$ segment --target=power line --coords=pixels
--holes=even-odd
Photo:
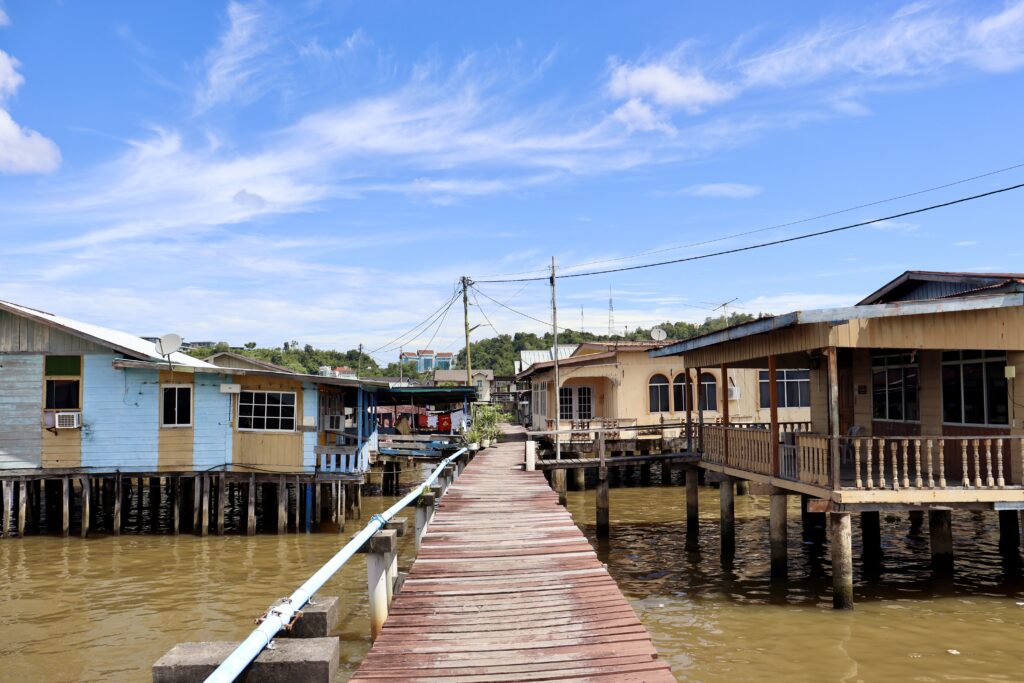
[[[1000,188],[990,191],[924,207],[869,220],[799,235],[716,252],[650,263],[560,275],[559,278],[573,278],[629,271],[700,260],[758,249],[836,233],[885,221],[892,220],[952,206],[1023,188],[1024,183]],[[547,280],[549,277],[540,277],[494,280],[478,280],[482,283],[503,283]]]
[[[434,340],[441,329],[448,316],[449,313],[454,304],[454,300],[453,302],[449,304],[445,310],[443,315],[440,319],[437,326],[434,331],[430,339],[426,344],[426,348],[431,348]]]
[[[483,316],[488,325],[495,333],[500,335],[500,333],[496,327],[492,324],[479,302],[477,295],[477,292],[474,288],[474,300],[475,304],[478,308]]]
[[[404,343],[405,338],[411,335],[415,335],[421,332],[420,328],[427,329],[438,315],[447,310],[453,303],[459,294],[457,289],[448,300],[447,300],[426,319],[398,337],[368,352],[368,356],[376,353],[387,347],[392,347],[397,343]],[[407,341],[415,340],[414,336]],[[393,348],[389,348],[386,350],[393,350]]]
[[[477,292],[494,303],[516,314],[539,323],[546,326],[551,325],[550,321],[545,321],[534,317],[521,311],[512,308],[490,296],[476,287],[475,283],[471,286],[475,292]],[[568,328],[560,328],[567,331],[568,331]]]
[[[577,263],[564,267],[569,269],[598,264],[617,262],[662,253],[711,244],[736,238],[794,226],[854,211],[937,191],[992,176],[1023,168],[1024,162],[1006,167],[939,185],[878,200],[801,219],[726,235],[707,240],[649,250],[619,257],[612,257]],[[495,278],[516,275],[523,275],[546,272],[544,268],[515,273],[497,274],[489,277]],[[525,279],[504,280],[490,279],[481,282],[509,282],[522,281]],[[537,280],[546,280],[547,277],[531,278]]]

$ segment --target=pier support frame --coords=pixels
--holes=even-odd
[[[225,534],[225,517],[227,497],[226,482],[226,474],[214,475],[217,481],[216,494],[215,525],[215,531],[216,535],[221,536]]]
[[[686,518],[687,536],[691,538],[696,539],[699,533],[699,473],[696,467],[686,467],[685,472],[686,506]]]
[[[596,491],[596,534],[598,538],[606,539],[610,537],[610,507],[608,477],[607,466],[600,466],[598,473],[598,481]]]
[[[120,474],[116,474],[114,478],[112,512],[112,533],[116,536],[120,535],[122,522],[122,500],[123,496],[122,483],[122,478]]]
[[[284,534],[287,530],[288,515],[287,511],[288,507],[288,497],[287,486],[284,475],[278,478],[277,491],[277,515],[276,522],[278,534]]]
[[[69,536],[70,530],[71,507],[73,498],[73,488],[70,478],[65,477],[61,479],[61,508],[62,520],[61,535],[65,537]]]
[[[933,571],[940,573],[945,573],[951,571],[953,567],[953,543],[951,519],[952,517],[951,510],[929,510],[929,532]]]
[[[1018,521],[1018,511],[1014,510],[1001,510],[998,512],[1000,533],[999,540],[999,547],[1002,552],[1015,552],[1019,551],[1021,540],[1020,529]]]
[[[368,588],[371,640],[376,640],[379,635],[388,616],[389,601],[388,578],[391,561],[391,556],[397,553],[396,531],[384,529],[378,532],[364,545],[361,551],[367,553]]]
[[[560,505],[566,505],[566,472],[564,468],[557,468],[552,470],[551,477],[552,488],[557,492]]]
[[[860,513],[860,518],[862,542],[862,554],[864,562],[877,562],[881,556],[881,538],[880,515],[879,511],[865,511]]]
[[[12,532],[12,528],[14,511],[14,482],[11,480],[4,480],[2,484],[3,490],[3,527],[1,535],[9,538]]]
[[[829,512],[832,538],[831,546],[833,584],[833,608],[838,609],[853,609],[853,575],[852,552],[852,537],[850,513],[844,512]]]
[[[773,493],[770,497],[770,555],[771,577],[776,578],[785,578],[787,571],[788,556],[787,509],[788,496],[784,493]]]
[[[431,492],[422,494],[417,503],[415,519],[415,546],[417,550],[420,548],[423,536],[433,516],[436,497],[441,490],[436,487],[432,487]]]
[[[585,478],[585,470],[582,468],[576,468],[572,469],[574,489],[578,491],[585,491],[586,487]]]
[[[80,480],[82,488],[81,497],[81,538],[87,538],[90,526],[91,512],[91,481],[88,476],[84,476]]]
[[[735,553],[735,512],[734,489],[735,483],[732,478],[727,477],[719,484],[720,500],[720,519],[721,553],[722,557],[731,558]]]
[[[255,474],[250,474],[248,485],[246,485],[247,510],[246,527],[246,533],[249,537],[256,534],[256,483]]]

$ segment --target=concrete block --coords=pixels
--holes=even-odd
[[[393,553],[397,551],[397,532],[394,530],[382,529],[373,536],[359,549],[358,553]]]
[[[279,639],[274,641],[275,649],[263,651],[237,680],[249,683],[283,683],[294,681],[329,683],[333,681],[339,666],[340,640],[333,638]],[[201,683],[234,650],[238,642],[198,642],[178,644],[157,661],[152,668],[152,683]]]
[[[323,638],[333,634],[338,623],[340,610],[340,599],[335,596],[315,596],[314,600],[315,604],[308,604],[301,610],[302,615],[296,622],[291,631],[280,631],[278,637],[305,638]]]
[[[383,528],[386,530],[395,530],[398,537],[404,537],[407,530],[407,519],[392,519],[390,522],[386,522]]]

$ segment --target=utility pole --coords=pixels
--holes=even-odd
[[[466,386],[472,386],[472,376],[470,334],[470,329],[468,313],[468,295],[467,290],[472,281],[466,276],[462,276],[461,280],[464,309],[465,344],[466,358]]]
[[[404,349],[400,347],[399,365],[400,375],[400,384],[404,383]]]
[[[358,379],[361,374],[361,370],[363,355],[363,345],[361,342],[358,347],[358,354],[357,367],[356,378]]]
[[[561,460],[560,427],[560,387],[557,312],[556,277],[556,259],[552,256],[550,281],[551,289],[553,344],[552,354],[553,358],[555,393],[555,418],[554,422],[555,428],[554,440],[556,460]],[[565,506],[567,501],[566,492],[566,469],[557,468],[552,471],[552,483],[558,495],[559,503]]]
[[[556,282],[556,260],[552,255],[551,268],[551,295],[553,342],[553,359],[555,391],[555,440],[554,438],[556,460],[560,460],[561,456],[559,428],[560,418],[560,386],[558,340],[557,311]]]

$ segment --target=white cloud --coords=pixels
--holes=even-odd
[[[10,21],[9,17],[4,10],[0,7],[0,27],[5,27],[10,25]]]
[[[301,56],[325,60],[340,59],[351,55],[363,46],[373,44],[361,27],[342,40],[335,48],[324,47],[316,37],[312,38],[298,49]]]
[[[633,98],[622,105],[613,113],[613,117],[624,125],[630,131],[639,131],[643,132],[660,131],[669,135],[675,135],[677,131],[673,125],[667,121],[665,117],[657,113],[647,104],[641,100]]]
[[[608,86],[611,95],[620,98],[648,98],[663,106],[682,109],[692,113],[698,113],[707,107],[731,99],[735,93],[731,86],[709,80],[702,72],[695,68],[664,62],[633,66],[626,64],[618,64],[613,67]]]
[[[952,243],[952,246],[957,247],[970,247],[975,246],[979,243],[974,240],[962,240],[964,241],[959,241]]]
[[[220,38],[217,46],[207,53],[205,61],[206,70],[204,80],[195,94],[196,106],[200,112],[237,98],[247,101],[260,97],[266,82],[266,76],[261,61],[273,43],[273,35],[264,16],[252,5],[244,5],[238,2],[230,2],[227,9],[228,26]]]
[[[868,224],[871,228],[884,231],[913,232],[919,229],[919,224],[904,221],[890,220],[880,220]]]
[[[673,194],[701,197],[742,199],[753,197],[761,193],[763,189],[759,186],[737,183],[709,183],[693,185],[682,189]]]
[[[2,105],[24,83],[24,79],[17,70],[18,61],[0,49],[0,173],[9,174],[32,173],[44,173],[54,171],[60,164],[61,157],[59,149],[53,141],[33,130],[20,126]]]

